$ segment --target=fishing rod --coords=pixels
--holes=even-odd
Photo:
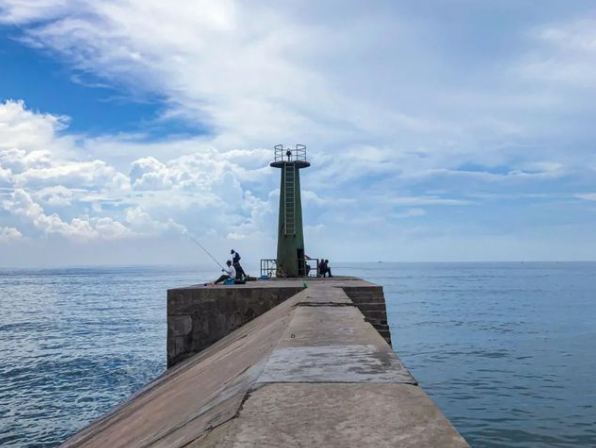
[[[187,229],[184,225],[178,223],[172,219],[166,217],[160,213],[157,213],[161,219],[161,221],[165,221],[174,224],[181,232],[187,236],[209,256],[221,269],[225,271],[224,267],[219,263],[215,257],[194,237],[192,235]]]
[[[197,245],[218,265],[223,271],[225,269],[202,244],[195,238],[185,229],[184,230],[184,234],[186,235]]]

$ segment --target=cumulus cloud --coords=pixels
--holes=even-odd
[[[105,162],[100,160],[96,160],[90,162],[80,161],[60,164],[45,168],[33,168],[15,176],[15,183],[20,186],[45,187],[45,186],[62,185],[73,188],[80,187],[96,187],[100,186],[105,188],[118,187],[127,188],[127,178]]]
[[[130,175],[130,179],[135,189],[146,190],[161,190],[171,188],[173,184],[169,177],[166,166],[153,157],[146,157],[134,161],[131,167]]]
[[[46,235],[50,235],[54,234],[72,238],[85,240],[99,237],[107,239],[114,239],[126,236],[129,230],[119,223],[107,217],[97,218],[74,218],[69,222],[62,220],[59,215],[55,214],[48,215],[40,205],[34,201],[26,191],[18,189],[11,194],[9,199],[3,201],[3,205],[4,209],[13,214],[24,219]]]
[[[20,101],[10,101],[0,104],[0,114],[8,123],[0,123],[0,130],[5,130],[9,138],[3,139],[0,132],[0,188],[0,211],[4,211],[4,218],[16,226],[23,225],[31,235],[56,236],[82,242],[98,239],[110,240],[173,235],[179,235],[190,230],[202,233],[217,229],[222,238],[240,228],[249,236],[262,222],[262,216],[271,212],[269,207],[243,187],[242,182],[253,185],[258,181],[269,178],[271,173],[263,171],[263,149],[249,150],[242,149],[220,152],[212,147],[196,149],[194,139],[173,141],[171,145],[185,148],[181,155],[159,160],[155,157],[131,158],[125,173],[103,159],[88,160],[94,151],[103,152],[95,147],[96,140],[82,136],[73,137],[64,132],[66,120],[59,120],[50,115],[31,112]],[[130,148],[132,153],[138,153],[137,146],[153,151],[152,143],[132,141],[128,138],[103,136],[100,145]],[[34,139],[16,135],[13,128],[21,128],[27,133],[40,133],[44,138]],[[163,153],[162,143],[156,143],[156,152]],[[199,222],[197,214],[203,215]]]
[[[5,102],[0,110],[0,132],[3,138],[0,144],[3,149],[17,148],[17,152],[13,154],[12,160],[17,161],[15,155],[20,156],[24,155],[18,148],[24,147],[29,148],[29,153],[42,149],[55,138],[56,131],[62,129],[66,126],[68,121],[66,117],[42,113],[36,113],[25,108],[23,100]]]
[[[126,177],[101,160],[86,161],[76,158],[76,147],[73,142],[73,136],[63,136],[59,133],[66,128],[67,121],[62,117],[33,112],[27,109],[22,101],[8,101],[0,104],[0,174],[4,179],[19,187],[39,188],[60,185],[67,187],[93,187],[97,188],[118,186],[125,187]]]
[[[72,190],[60,185],[44,188],[35,192],[35,198],[44,203],[51,206],[67,206],[71,205],[74,194]]]
[[[23,236],[19,230],[15,228],[11,227],[0,227],[0,243],[5,243],[20,240]]]
[[[132,207],[126,210],[125,217],[126,223],[130,226],[131,230],[137,233],[146,235],[166,233],[172,232],[177,233],[183,233],[187,232],[187,229],[170,218],[163,221],[161,221],[154,219],[140,207],[136,207]]]

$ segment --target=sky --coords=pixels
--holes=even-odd
[[[248,261],[275,257],[280,172],[269,166],[275,144],[306,144],[311,167],[301,171],[306,254],[341,261],[576,261],[596,259],[596,11],[594,0],[498,0],[341,1],[129,0],[0,0],[0,267],[210,263],[210,259],[187,237],[190,233],[222,262],[233,247]]]

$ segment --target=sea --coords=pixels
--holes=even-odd
[[[394,350],[462,435],[475,448],[518,448],[596,447],[596,263],[331,263],[334,275],[354,275],[384,286]],[[54,448],[166,370],[166,289],[200,283],[218,276],[219,269],[206,266],[90,267],[55,269],[0,269],[0,448]]]

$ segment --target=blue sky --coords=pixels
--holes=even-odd
[[[596,126],[596,8],[591,1],[501,1],[443,0],[411,2],[379,1],[365,5],[357,1],[283,2],[112,0],[92,4],[78,0],[5,0],[0,3],[0,266],[204,262],[183,232],[191,232],[222,259],[232,246],[255,260],[275,254],[278,172],[268,166],[274,144],[307,144],[312,167],[303,172],[306,248],[309,255],[349,261],[424,261],[593,260],[596,249]]]

